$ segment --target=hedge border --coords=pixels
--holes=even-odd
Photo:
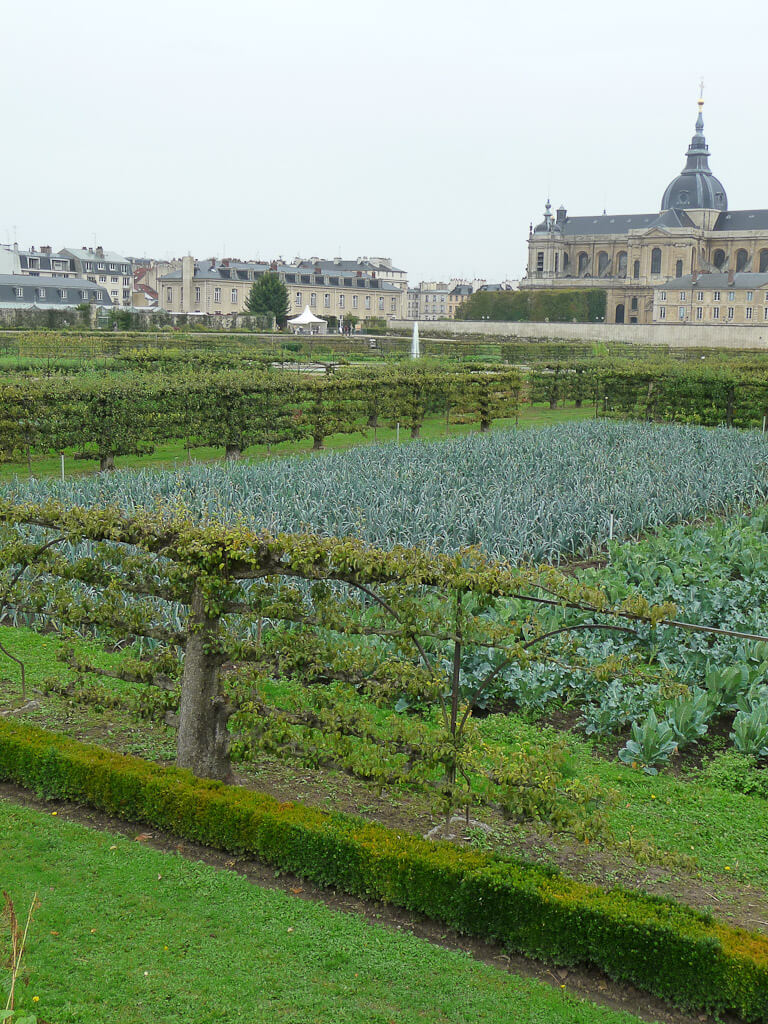
[[[198,779],[185,770],[160,766],[19,723],[0,719],[0,779],[18,784],[48,799],[73,800],[118,817],[164,829],[189,840],[237,854],[250,854],[276,867],[356,895],[386,901],[443,922],[463,932],[503,943],[515,951],[563,965],[592,964],[617,980],[631,983],[688,1009],[737,1013],[748,1022],[768,1022],[768,936],[726,926],[704,913],[666,899],[617,888],[606,890],[567,878],[555,870],[482,851],[463,850],[449,843],[435,843],[348,815],[325,812],[218,782]]]

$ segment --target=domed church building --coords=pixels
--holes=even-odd
[[[659,213],[570,217],[561,205],[553,215],[547,199],[543,220],[529,231],[528,267],[521,288],[565,288],[598,287],[607,291],[606,322],[647,324],[659,320],[659,295],[675,290],[685,280],[688,292],[692,287],[703,289],[707,280],[734,284],[734,275],[749,274],[753,285],[759,275],[768,275],[768,210],[729,211],[725,188],[709,167],[709,151],[704,135],[703,102],[700,97],[694,135],[687,150],[685,167],[664,191]],[[654,289],[657,293],[656,314],[654,318]]]

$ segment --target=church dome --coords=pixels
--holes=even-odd
[[[723,185],[711,172],[708,162],[709,151],[703,132],[703,100],[700,99],[695,131],[686,155],[687,161],[683,171],[667,186],[662,199],[661,210],[711,209],[721,211],[727,210],[727,196]]]

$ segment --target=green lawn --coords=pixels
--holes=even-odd
[[[594,409],[591,405],[576,409],[573,405],[563,405],[552,411],[546,404],[522,406],[517,425],[522,428],[543,426],[579,419],[594,418]],[[159,445],[152,454],[143,456],[120,456],[115,459],[117,468],[140,468],[171,469],[186,462],[188,457],[182,441],[171,444]],[[329,435],[325,441],[325,451],[341,450],[373,442],[397,441],[397,429],[382,426],[375,430],[368,428],[358,433]],[[453,424],[447,429],[443,416],[433,415],[426,418],[421,433],[422,440],[431,441],[473,432],[478,429],[477,424]],[[269,452],[264,445],[253,446],[247,450],[243,459],[256,462],[275,455],[311,454],[311,441],[304,440],[299,442],[285,442],[272,446]],[[32,458],[32,472],[35,477],[59,476],[61,472],[61,460],[59,455]],[[96,472],[98,461],[75,459],[72,454],[65,454],[65,476]],[[29,474],[29,465],[24,461],[0,464],[0,481],[12,479],[16,475],[24,477]],[[203,447],[191,449],[191,458],[196,461],[209,461],[223,458],[223,448]],[[515,427],[515,419],[502,419],[494,423],[493,430]],[[410,431],[404,428],[400,432],[400,443],[407,443],[410,439]]]
[[[60,1024],[187,1024],[191,1021],[304,1024],[463,1024],[508,1024],[630,1024],[638,1018],[585,1003],[560,990],[477,963],[464,954],[443,950],[421,940],[283,893],[257,888],[238,875],[142,847],[135,842],[64,821],[56,815],[20,808],[0,800],[0,888],[7,890],[22,913],[36,891],[40,899],[29,948],[30,985],[21,987],[20,1008],[34,1009],[42,1019]]]

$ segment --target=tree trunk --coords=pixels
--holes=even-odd
[[[110,451],[105,453],[101,453],[99,457],[100,465],[100,472],[111,471],[115,470],[114,454]]]
[[[416,439],[420,437],[420,433],[421,425],[417,424],[411,427],[411,435],[410,435],[412,439]]]
[[[225,461],[237,461],[241,456],[242,450],[239,444],[231,444],[227,443],[225,447]]]
[[[575,408],[582,408],[583,400],[581,397],[575,399]]]
[[[735,390],[733,386],[731,386],[728,391],[727,397],[726,420],[727,427],[733,427],[735,396]]]
[[[551,411],[557,408],[558,398],[556,397],[550,397],[549,402],[549,407]]]
[[[319,451],[324,449],[324,434],[321,432],[313,432],[313,444],[312,451]]]
[[[378,412],[372,412],[368,417],[367,422],[367,426],[373,428],[377,428],[379,425],[378,416]]]
[[[231,777],[227,723],[231,713],[231,708],[225,696],[219,692],[219,674],[222,658],[218,653],[212,653],[219,624],[218,619],[211,619],[205,611],[203,596],[196,585],[190,605],[190,629],[185,648],[177,738],[177,764],[200,777],[229,781]]]
[[[480,429],[482,433],[488,432],[491,427],[491,421],[487,419],[481,419],[480,424]]]

